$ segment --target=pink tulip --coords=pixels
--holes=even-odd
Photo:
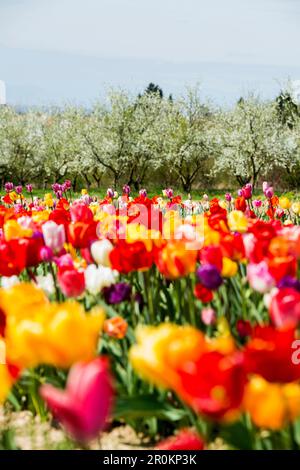
[[[75,202],[70,208],[70,213],[72,222],[78,222],[91,223],[93,220],[93,214],[91,210],[85,203],[81,202]]]
[[[263,192],[265,193],[265,192],[268,188],[269,187],[269,183],[266,181],[264,181],[262,185]]]
[[[66,240],[65,229],[63,225],[59,225],[54,222],[50,220],[43,224],[42,228],[43,238],[44,236],[45,245],[49,247],[55,253],[59,253],[62,249]]]
[[[256,198],[253,202],[254,207],[259,208],[262,206],[262,201],[257,199]]]
[[[66,268],[70,269],[74,268],[74,264],[72,256],[68,253],[64,254],[59,257],[56,257],[54,260],[57,265],[59,269],[66,269]]]
[[[242,189],[242,197],[243,195],[245,199],[251,199],[253,190],[252,184],[248,184],[250,183],[246,184]]]
[[[250,286],[256,291],[261,293],[265,293],[271,290],[274,285],[274,280],[269,272],[267,263],[265,261],[261,261],[261,262],[257,264],[251,263],[247,266],[247,276]]]
[[[47,404],[56,419],[58,419],[72,437],[78,441],[84,443],[96,437],[105,426],[106,421],[110,413],[113,401],[113,391],[112,378],[110,374],[108,360],[104,358],[99,357],[87,363],[78,363],[72,366],[68,378],[65,391],[58,389],[49,384],[43,385],[40,389],[40,394]]]
[[[209,307],[208,308],[204,308],[201,313],[201,318],[204,324],[208,326],[211,325],[215,324],[216,320],[217,319],[215,310]]]

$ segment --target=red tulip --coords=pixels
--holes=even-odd
[[[296,332],[294,327],[290,327],[282,329],[277,329],[271,326],[256,326],[254,331],[245,349],[245,360],[246,368],[248,373],[261,375],[269,382],[289,383],[300,379],[300,366],[292,363],[292,345],[296,338]]]
[[[68,225],[67,233],[68,241],[76,248],[83,249],[89,247],[91,243],[97,239],[97,235],[96,231],[97,227],[97,222],[92,221],[88,223],[79,221]]]
[[[171,450],[175,451],[180,450],[203,450],[204,446],[204,442],[202,438],[195,432],[191,430],[187,429],[182,429],[177,435],[171,436],[159,443],[156,447],[157,450]]]
[[[300,293],[295,290],[296,289],[286,287],[279,290],[272,298],[270,306],[270,316],[274,324],[279,327],[288,324],[297,324],[300,320]]]
[[[64,225],[66,231],[69,223],[70,223],[71,219],[69,211],[62,208],[57,208],[56,206],[56,209],[51,212],[49,216],[49,220],[55,221],[57,225]]]
[[[78,297],[84,292],[85,288],[85,283],[84,272],[80,272],[73,268],[66,267],[68,268],[63,268],[58,271],[58,275],[57,277],[59,285],[63,294],[67,297]]]
[[[19,275],[26,266],[27,260],[27,254],[28,240],[24,239],[13,239],[9,241],[0,241],[0,275],[5,276]]]
[[[216,266],[219,271],[221,272],[223,264],[223,259],[221,247],[218,245],[209,245],[211,246],[206,246],[201,249],[200,254],[200,260],[202,264],[210,264]]]
[[[213,299],[213,292],[205,287],[200,283],[198,283],[200,282],[196,283],[194,290],[194,294],[197,299],[198,299],[203,303],[207,303],[212,301]]]
[[[142,241],[137,241],[132,243],[128,243],[124,240],[119,240],[112,251],[111,251],[109,256],[112,269],[114,269],[122,273],[126,274],[133,271],[150,268],[153,263],[153,255],[152,251],[148,251],[145,245]]]
[[[245,198],[242,196],[240,196],[236,198],[234,203],[236,211],[237,210],[241,210],[239,211],[245,212],[247,208],[247,206]]]
[[[40,389],[40,394],[45,401],[52,412],[55,418],[59,420],[71,436],[80,442],[86,442],[96,437],[100,431],[104,428],[111,409],[113,398],[113,391],[112,380],[109,370],[108,362],[106,358],[97,358],[92,361],[87,363],[77,363],[71,369],[68,378],[65,391],[58,389],[49,384],[43,385]]]
[[[199,413],[201,413],[216,420],[225,418],[230,415],[234,414],[240,407],[243,397],[246,378],[243,356],[240,352],[225,356],[222,353],[215,351],[204,353],[196,362],[191,362],[178,371],[181,381],[180,385],[176,391],[180,397]]]

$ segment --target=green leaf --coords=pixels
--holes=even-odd
[[[3,433],[0,436],[0,450],[19,450],[19,449],[15,442],[14,435],[14,430],[12,429],[7,429],[1,432]]]
[[[229,426],[223,428],[221,432],[221,436],[226,442],[232,446],[237,449],[248,450],[253,450],[253,436],[251,432],[243,422],[237,422]]]
[[[299,419],[295,421],[293,425],[294,431],[294,437],[295,441],[299,446],[300,444],[300,421]]]
[[[178,421],[187,416],[186,410],[177,409],[168,404],[159,401],[152,396],[147,395],[145,396],[127,397],[125,398],[121,397],[117,399],[117,401],[114,412],[114,418],[118,419],[123,418],[143,418],[154,417],[174,421]]]

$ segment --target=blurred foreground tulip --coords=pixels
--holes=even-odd
[[[191,430],[187,429],[183,429],[176,434],[176,435],[169,437],[158,444],[156,447],[157,450],[174,450],[172,451],[181,450],[203,450],[204,446],[204,442],[200,436],[195,432]]]
[[[297,324],[300,320],[300,293],[292,288],[286,287],[279,290],[272,298],[270,306],[270,316],[274,324],[279,327],[284,325],[293,324]]]
[[[47,384],[41,387],[40,393],[55,417],[60,421],[70,435],[78,441],[84,443],[96,437],[104,427],[111,410],[113,398],[113,387],[107,359],[103,358],[97,358],[90,362],[86,363],[77,363],[71,368],[65,390],[61,390]]]

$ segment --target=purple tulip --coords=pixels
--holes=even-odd
[[[139,309],[141,311],[143,310],[144,304],[145,304],[144,299],[141,293],[139,292],[137,292],[134,296],[134,301],[138,303]]]
[[[274,192],[273,187],[270,186],[270,188],[269,186],[265,192],[265,196],[269,199],[270,199],[274,196]]]
[[[15,189],[16,193],[20,195],[22,193],[23,189],[24,188],[20,185],[16,186]]]
[[[107,197],[112,199],[114,196],[114,190],[112,188],[108,188],[107,191]]]
[[[47,246],[43,246],[40,250],[40,257],[43,262],[50,262],[53,258],[53,252],[51,248]]]
[[[56,193],[58,192],[56,191],[61,191],[62,189],[62,185],[58,183],[54,183],[52,186],[53,191]]]
[[[243,189],[239,189],[238,192],[237,191],[239,197],[243,196]]]
[[[300,292],[300,282],[298,279],[294,278],[291,276],[285,276],[278,282],[277,286],[279,289],[284,288],[292,288]]]
[[[198,268],[196,273],[199,280],[207,289],[214,290],[218,289],[222,284],[223,280],[218,269],[214,265],[210,264],[206,264],[204,265],[203,265]]]
[[[166,196],[170,199],[173,197],[174,193],[172,189],[170,188],[168,188],[164,191],[166,192]]]
[[[63,195],[62,190],[57,190],[55,193],[55,194],[57,198],[57,199],[61,199]]]
[[[103,291],[104,297],[107,304],[118,304],[126,300],[129,300],[131,295],[131,287],[129,284],[125,283],[117,283],[103,289]]]
[[[70,190],[72,186],[72,184],[70,180],[66,180],[64,183],[65,186],[67,190]]]
[[[142,189],[139,191],[139,195],[142,197],[145,197],[146,199],[147,195],[147,190],[146,189]]]
[[[92,201],[93,201],[92,197],[87,194],[81,197],[82,200],[85,205],[89,206]]]
[[[14,186],[12,182],[8,182],[6,183],[5,183],[4,187],[6,192],[9,192],[13,190],[14,188]]]
[[[32,193],[33,189],[33,188],[32,184],[27,184],[26,186],[26,190],[30,193]]]
[[[231,193],[226,193],[225,195],[225,199],[227,202],[231,202],[232,201],[232,197]]]
[[[124,185],[123,188],[123,194],[129,196],[129,195],[131,191],[130,186],[128,185]]]

